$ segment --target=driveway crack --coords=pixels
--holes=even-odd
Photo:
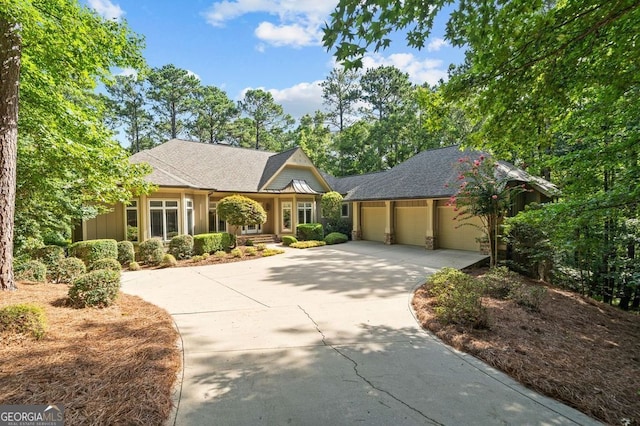
[[[428,416],[426,414],[397,397],[388,391],[377,386],[359,372],[358,367],[358,363],[338,348],[327,342],[326,337],[316,321],[311,316],[302,306],[298,305],[298,307],[308,318],[314,325],[319,334],[322,336],[322,341],[323,345],[329,347],[342,357],[353,364],[353,369],[357,377],[369,386],[377,391],[382,393],[413,411],[434,425],[443,425],[443,424]]]

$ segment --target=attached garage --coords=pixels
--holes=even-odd
[[[385,232],[386,210],[383,202],[369,202],[367,203],[363,203],[361,210],[361,218],[362,238],[365,240],[383,242],[385,241]]]
[[[425,238],[427,231],[427,226],[428,214],[426,200],[418,201],[398,201],[395,205],[395,231],[396,243],[425,247]]]
[[[475,239],[483,237],[482,231],[472,224],[480,226],[481,222],[479,218],[475,217],[464,222],[455,219],[458,212],[454,211],[453,207],[447,206],[437,206],[438,220],[438,247],[442,248],[475,251],[479,251],[479,242]]]

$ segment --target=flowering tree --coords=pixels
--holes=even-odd
[[[497,263],[498,239],[499,224],[508,211],[514,196],[526,190],[524,185],[515,186],[508,183],[512,179],[505,173],[500,172],[498,162],[481,154],[477,159],[462,158],[457,161],[460,172],[458,176],[459,186],[457,193],[451,197],[448,204],[453,205],[458,213],[455,217],[456,220],[463,221],[478,216],[482,224],[480,228],[489,241],[490,251],[490,266],[495,267]],[[468,222],[463,225],[478,226]]]

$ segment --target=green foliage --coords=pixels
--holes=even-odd
[[[118,259],[118,246],[116,240],[108,239],[100,239],[98,240],[92,240],[76,242],[69,247],[69,256],[78,258],[84,261],[87,266],[90,267],[92,263],[98,260],[107,258]]]
[[[342,218],[337,221],[328,221],[325,227],[325,233],[329,234],[335,232],[343,234],[349,236],[352,232],[352,221],[346,218]]]
[[[194,136],[196,140],[209,143],[216,143],[220,141],[226,140],[230,130],[229,128],[232,119],[238,116],[239,112],[236,105],[227,95],[223,90],[213,86],[204,86],[197,89],[194,94],[193,102],[191,108],[194,113],[193,120],[187,123],[187,128],[190,135]]]
[[[32,255],[34,260],[38,260],[45,264],[47,271],[47,280],[54,281],[52,276],[62,260],[65,258],[65,253],[63,248],[55,245],[49,245],[42,247],[35,250]]]
[[[302,241],[315,240],[322,240],[324,237],[324,229],[322,223],[309,223],[305,224],[298,224],[296,230],[298,240]]]
[[[212,253],[219,251],[224,251],[235,245],[235,236],[228,233],[210,233],[206,234],[201,234],[193,236],[194,242],[194,246],[193,251],[196,255],[200,255]]]
[[[262,251],[262,257],[267,257],[275,255],[284,253],[284,250],[280,249],[270,248],[266,248],[266,249]]]
[[[190,235],[186,234],[184,235],[178,235],[172,238],[170,242],[168,252],[173,255],[177,259],[186,259],[190,257],[193,252],[194,244],[194,238]]]
[[[110,258],[106,258],[104,259],[100,259],[93,262],[89,268],[90,271],[101,270],[109,270],[116,271],[120,272],[122,268],[120,263],[118,260]]]
[[[96,270],[88,273],[75,280],[69,290],[68,296],[72,305],[79,308],[90,307],[105,307],[111,305],[115,300],[118,294],[120,287],[120,273],[112,270]]]
[[[251,239],[247,239],[244,243],[243,245],[249,247],[254,245],[253,241]]]
[[[485,294],[491,297],[499,299],[506,299],[510,297],[513,289],[517,287],[521,284],[520,276],[516,273],[503,266],[491,268],[480,280],[484,288]]]
[[[127,225],[126,231],[126,235],[127,241],[138,241],[138,227]]]
[[[511,289],[510,298],[520,305],[532,311],[539,312],[542,304],[547,294],[547,290],[545,287],[537,285],[528,285],[521,283],[516,285]]]
[[[260,243],[255,246],[257,251],[263,251],[267,248],[265,244],[261,243]]]
[[[539,225],[531,221],[530,216],[520,214],[516,216],[505,219],[505,232],[507,241],[513,249],[513,261],[519,270],[534,278],[545,280],[549,279],[550,272],[553,267],[553,260],[554,250],[548,235]],[[529,209],[535,209],[538,207],[532,206],[528,206]]]
[[[334,191],[323,194],[321,200],[321,204],[322,216],[330,221],[335,222],[339,221],[341,218],[342,206],[343,198],[341,194]]]
[[[86,273],[87,269],[83,261],[74,257],[70,257],[61,260],[51,273],[51,281],[55,283],[66,284],[70,284],[80,276]]]
[[[323,246],[327,244],[325,241],[315,240],[305,240],[307,241],[302,241],[290,244],[290,247],[299,249],[303,249],[317,247]]]
[[[231,195],[220,200],[217,204],[217,212],[220,218],[236,228],[242,226],[265,224],[267,218],[266,213],[259,203],[247,197],[239,195]]]
[[[257,251],[255,247],[246,247],[244,251],[244,254],[248,256],[255,256],[257,253]]]
[[[427,288],[429,292],[436,300],[435,312],[438,319],[446,324],[456,324],[467,325],[477,328],[488,328],[489,323],[488,314],[481,302],[483,287],[480,282],[456,269],[450,268],[444,268],[431,276],[427,281]]]
[[[277,144],[278,135],[284,132],[293,122],[292,117],[284,113],[282,106],[274,102],[273,95],[269,92],[259,89],[251,89],[246,91],[243,99],[238,102],[239,109],[249,118],[252,129],[253,141],[252,145],[257,149],[280,151],[282,147]]]
[[[291,235],[286,235],[282,236],[282,244],[285,246],[289,246],[294,243],[296,243],[298,242],[297,238]]]
[[[44,309],[42,307],[31,304],[17,304],[0,308],[0,334],[23,334],[30,335],[37,340],[41,339],[45,335],[46,329],[46,321]]]
[[[243,256],[243,251],[239,248],[235,248],[229,253],[235,258],[239,258]]]
[[[335,244],[344,243],[348,241],[348,239],[347,235],[341,233],[335,232],[329,234],[324,238],[325,243],[330,245]]]
[[[214,256],[219,259],[223,259],[227,257],[227,252],[222,250],[218,250],[220,251],[215,251]]]
[[[118,251],[117,259],[121,265],[127,265],[135,260],[135,251],[133,243],[130,241],[121,241],[117,243],[117,253]]]
[[[16,280],[21,281],[29,281],[43,283],[46,281],[47,269],[45,264],[39,261],[35,260],[30,260],[23,263],[18,263],[14,265],[14,275]]]
[[[164,246],[162,241],[157,238],[153,238],[140,243],[138,255],[139,261],[145,264],[154,265],[158,265],[162,261],[164,254]]]
[[[177,265],[177,261],[175,257],[171,254],[167,253],[165,253],[160,264],[163,267],[170,267],[175,266]]]
[[[131,271],[137,271],[141,269],[141,267],[138,262],[134,261],[133,261],[129,263],[128,268]]]
[[[205,259],[204,258],[202,255],[195,255],[194,257],[193,255],[191,259],[193,263],[197,263]]]

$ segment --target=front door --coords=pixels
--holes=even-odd
[[[241,232],[244,235],[253,234],[257,234],[261,233],[261,225],[246,225],[248,226],[243,226]]]

